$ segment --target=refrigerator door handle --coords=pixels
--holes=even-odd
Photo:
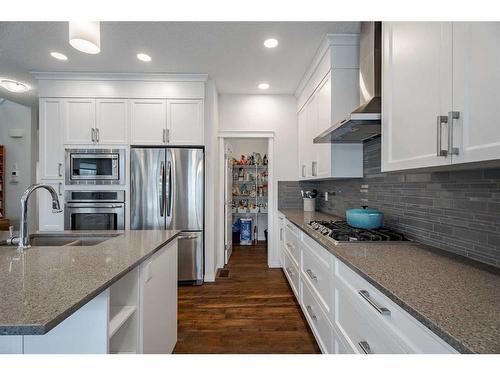
[[[171,216],[172,196],[172,168],[170,160],[168,163],[168,188],[167,207],[167,216]]]
[[[163,161],[161,162],[160,163],[160,178],[161,190],[159,195],[159,199],[160,215],[162,218],[164,216],[165,206],[165,166]]]

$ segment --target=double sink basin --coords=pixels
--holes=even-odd
[[[30,235],[30,242],[31,246],[63,247],[68,246],[94,246],[121,234],[102,234],[96,235],[92,233],[85,234],[79,233],[70,234],[66,233],[59,234],[55,233],[50,233],[38,234],[39,233]],[[0,240],[0,246],[5,246],[6,242]]]

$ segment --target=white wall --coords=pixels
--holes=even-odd
[[[33,169],[34,164],[32,159],[34,156],[32,150],[32,126],[37,125],[35,120],[32,125],[31,108],[6,100],[0,106],[0,143],[5,146],[6,153],[5,180],[5,194],[6,198],[5,207],[5,216],[11,220],[11,224],[19,229],[20,207],[20,198],[24,190],[32,183],[34,173]],[[19,175],[17,184],[11,182],[9,175],[17,162]],[[23,138],[13,138],[9,136],[10,129],[19,129],[23,131]]]
[[[277,180],[297,180],[298,155],[297,126],[297,109],[296,98],[292,95],[219,95],[219,131],[275,131],[275,176]]]
[[[297,107],[296,98],[292,95],[257,95],[227,94],[219,96],[219,134],[226,132],[274,132],[274,142],[273,151],[274,155],[273,166],[274,179],[271,183],[275,186],[270,200],[277,209],[277,180],[297,180],[296,166],[298,162],[297,117]],[[222,250],[224,246],[223,230],[224,218],[219,209],[216,219],[217,226],[216,249],[221,250],[216,252],[216,268],[223,266]],[[276,267],[280,265],[278,251],[274,248],[274,252],[270,252],[269,265]],[[223,207],[224,202],[217,193],[216,198],[216,207]],[[217,181],[216,192],[223,190],[222,181]],[[277,229],[277,216],[275,211],[272,227]]]
[[[216,180],[218,171],[217,166],[217,132],[219,120],[219,109],[217,88],[214,81],[209,80],[206,85],[205,116],[205,198],[205,273],[205,281],[215,281],[216,265],[218,261],[216,258],[216,236],[215,232],[216,212],[216,203],[214,198],[216,195]]]

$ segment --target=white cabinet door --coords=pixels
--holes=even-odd
[[[132,99],[130,103],[131,129],[131,143],[134,145],[163,145],[167,143],[167,125],[166,100],[146,99]]]
[[[448,150],[447,124],[443,124],[441,133],[442,145],[438,143],[438,115],[447,116],[452,107],[452,26],[450,22],[387,22],[383,24],[382,101],[382,170],[387,171],[436,166],[451,164],[451,157],[438,156],[439,149]]]
[[[471,162],[496,159],[500,159],[500,126],[498,122],[498,109],[500,102],[498,89],[500,82],[500,22],[462,22],[453,24],[453,110],[459,113],[459,119],[454,121],[453,139],[454,146],[458,148],[458,155],[453,155],[453,163]]]
[[[116,144],[125,145],[128,141],[128,101],[125,99],[96,99],[96,141],[101,144]]]
[[[204,145],[204,132],[203,109],[203,100],[179,99],[169,99],[167,102],[167,127],[169,130],[169,143],[177,145]]]
[[[40,112],[39,116],[40,126],[39,124],[40,131],[39,138],[40,142],[39,157],[39,179],[62,179],[64,171],[63,124],[63,105],[61,99],[40,99]]]
[[[308,135],[308,126],[307,117],[308,113],[306,105],[298,114],[298,139],[299,173],[299,179],[305,179],[310,177],[309,150]]]
[[[51,185],[58,193],[61,208],[63,209],[63,212],[57,213],[52,213],[52,201],[50,193],[44,189],[38,189],[37,192],[38,212],[39,218],[39,231],[60,231],[64,230],[64,210],[63,187],[63,182],[49,181],[40,181],[43,183]]]
[[[64,99],[64,144],[92,144],[94,140],[92,133],[95,126],[95,99]]]
[[[148,354],[167,354],[172,352],[177,340],[177,240],[176,239],[154,254],[140,266],[141,290],[141,348],[141,353]]]
[[[330,74],[328,75],[319,86],[317,91],[313,100],[316,104],[314,109],[316,110],[317,114],[315,119],[313,139],[331,126],[332,114],[332,105],[331,82]],[[332,171],[331,168],[331,156],[332,144],[313,144],[315,158],[313,166],[313,177],[330,177]]]

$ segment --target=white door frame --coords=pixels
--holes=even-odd
[[[219,144],[218,151],[218,184],[222,187],[224,184],[224,140],[234,138],[268,138],[268,181],[270,181],[268,188],[268,250],[267,254],[269,267],[279,267],[279,257],[275,249],[276,245],[274,239],[274,225],[275,207],[277,207],[277,198],[275,191],[277,184],[275,180],[274,165],[274,142],[275,135],[274,131],[255,131],[251,132],[245,131],[223,131],[218,133]],[[222,268],[224,265],[224,222],[225,218],[224,211],[224,188],[219,188],[217,196],[218,203],[216,206],[216,228],[218,228],[216,234],[216,268]]]

